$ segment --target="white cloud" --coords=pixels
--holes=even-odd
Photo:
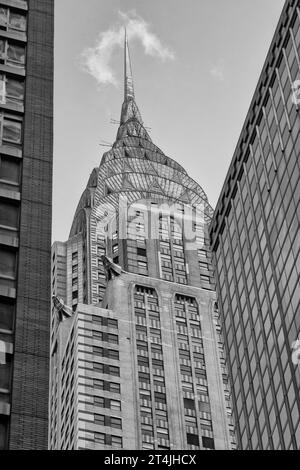
[[[134,10],[127,13],[118,12],[121,22],[113,27],[104,32],[100,33],[95,45],[96,46],[85,49],[82,54],[82,64],[84,69],[95,78],[99,85],[106,84],[110,84],[117,85],[117,80],[110,64],[113,52],[119,47],[123,48],[124,40],[124,26],[126,26],[128,37],[131,43],[135,40],[139,40],[144,49],[145,54],[164,60],[173,60],[175,57],[174,53],[167,47],[163,45],[158,37],[149,30],[149,24],[140,16]]]
[[[215,79],[219,81],[224,81],[225,79],[225,64],[223,59],[220,59],[217,64],[214,65],[210,71],[211,76]]]

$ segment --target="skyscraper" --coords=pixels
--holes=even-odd
[[[48,426],[49,335],[50,326],[49,318],[50,298],[52,163],[52,113],[53,49],[53,0],[1,0],[0,5],[0,215],[0,449],[46,449]]]
[[[237,428],[238,449],[300,449],[300,378],[299,359],[300,307],[299,284],[300,250],[300,167],[299,163],[300,141],[299,93],[300,65],[300,1],[287,0],[280,19],[219,199],[210,228],[210,233],[216,273],[218,300],[231,384],[234,415]]]
[[[124,99],[116,142],[104,155],[98,169],[94,169],[78,205],[67,243],[57,242],[53,245],[52,292],[63,300],[55,299],[51,323],[50,449],[86,448],[165,449],[229,449],[235,445],[222,339],[220,335],[207,227],[213,212],[203,190],[180,165],[162,152],[152,141],[144,125],[135,99],[128,44],[125,39],[124,56]]]

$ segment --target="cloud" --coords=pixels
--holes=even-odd
[[[169,60],[173,60],[175,57],[174,53],[167,47],[163,45],[158,37],[150,31],[149,24],[140,16],[134,11],[124,13],[119,10],[118,14],[120,18],[121,22],[104,32],[100,33],[98,38],[94,47],[86,48],[82,53],[82,65],[85,71],[94,77],[99,85],[111,84],[117,86],[118,82],[111,66],[111,59],[114,52],[119,47],[123,48],[124,38],[124,26],[126,26],[128,37],[131,43],[136,40],[142,44],[145,54],[161,59],[162,61]]]
[[[220,81],[224,81],[225,79],[225,64],[223,59],[220,59],[217,64],[214,65],[210,71],[211,76],[216,80]]]

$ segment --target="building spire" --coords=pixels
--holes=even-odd
[[[120,121],[120,126],[118,130],[115,146],[120,143],[121,140],[127,137],[135,137],[142,138],[151,142],[151,139],[143,124],[142,118],[135,100],[132,71],[129,48],[126,28],[125,27],[124,48],[124,101],[122,107]]]
[[[134,87],[133,83],[132,70],[130,56],[128,41],[126,28],[125,26],[124,48],[124,101],[135,99],[134,92]]]

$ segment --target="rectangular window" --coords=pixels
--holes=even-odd
[[[24,100],[24,81],[15,79],[8,77],[4,74],[0,74],[0,103],[7,104],[5,103],[12,104],[22,104]]]
[[[0,450],[3,450],[7,449],[8,428],[8,417],[4,416],[0,416]]]
[[[21,13],[18,11],[7,7],[1,6],[0,9],[0,25],[6,27],[7,27],[8,30],[12,30],[24,32],[26,31],[27,24],[27,20],[25,14]]]
[[[110,426],[115,428],[122,429],[122,420],[119,418],[114,417],[110,417]]]
[[[8,142],[16,144],[21,144],[22,138],[22,126],[21,122],[10,119],[6,117],[5,116],[3,120],[2,131],[2,141],[4,142]]]
[[[106,436],[104,433],[99,433],[95,432],[94,435],[94,437],[95,443],[104,444],[105,444],[105,440]]]
[[[146,257],[147,255],[146,249],[138,247],[137,248],[137,255],[139,256]]]
[[[1,248],[0,249],[0,276],[7,277],[15,279],[16,273],[16,254],[17,253],[12,250]]]
[[[94,420],[95,424],[101,425],[104,426],[105,421],[105,417],[104,415],[96,414],[94,416]]]
[[[13,330],[14,316],[15,310],[15,306],[14,302],[9,300],[5,298],[0,298],[0,329],[11,331]]]
[[[6,52],[7,56],[7,65],[10,65],[18,67],[24,68],[25,64],[25,47],[16,43],[8,42],[7,44],[7,48]]]
[[[207,437],[203,436],[205,437],[202,437],[202,443],[204,448],[213,449],[215,449],[214,440],[213,438]]]
[[[114,344],[118,344],[119,343],[118,336],[119,335],[116,335],[108,333],[107,336],[107,341]]]
[[[95,396],[94,399],[94,404],[98,406],[103,407],[105,406],[105,402],[103,397],[101,397]]]
[[[9,390],[10,390],[11,375],[11,371],[12,357],[10,354],[4,354],[4,356],[2,352],[1,356],[0,365],[0,389]]]
[[[108,318],[107,321],[107,327],[114,328],[118,328],[118,321],[114,319]]]
[[[95,389],[102,390],[104,389],[104,381],[99,379],[94,379],[93,382],[93,386]]]
[[[113,436],[112,434],[111,439],[111,445],[112,447],[121,449],[122,447],[122,437],[117,436]]]
[[[0,158],[0,179],[12,183],[19,184],[20,180],[20,161],[16,159],[9,157],[1,155]]]
[[[110,386],[110,391],[116,393],[120,393],[120,384],[116,383],[112,383],[111,381]]]
[[[19,219],[19,209],[18,205],[13,202],[9,200],[0,199],[0,226],[3,226],[16,229],[17,227],[18,229]]]
[[[107,372],[111,375],[118,376],[120,376],[120,371],[119,367],[111,366],[109,366],[109,372]]]
[[[121,409],[121,402],[119,400],[115,400],[111,399],[110,402],[110,409],[116,411],[120,411]]]
[[[119,360],[119,352],[116,350],[110,350],[110,349],[106,351],[108,352],[107,357],[108,357],[112,359]]]

